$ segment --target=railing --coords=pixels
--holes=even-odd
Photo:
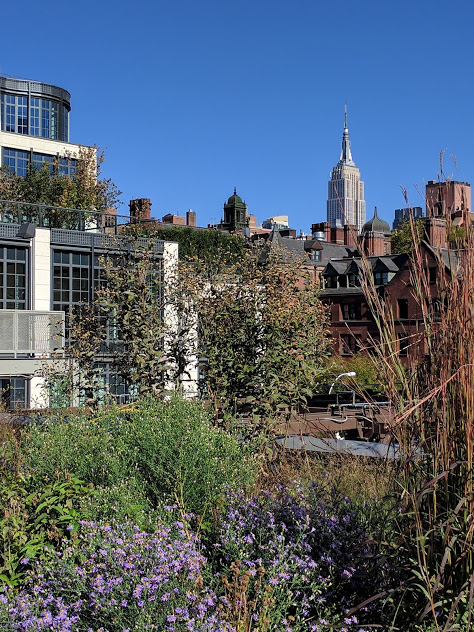
[[[101,212],[20,202],[0,200],[0,223],[13,224],[31,223],[39,227],[54,228],[81,231],[99,232],[109,234],[117,234],[120,226],[128,225],[134,220],[127,216],[105,211]]]
[[[18,310],[0,310],[0,354],[7,354],[14,357],[21,355],[43,355],[63,350],[65,337],[65,315],[63,311],[40,311]]]

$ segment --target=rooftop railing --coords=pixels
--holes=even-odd
[[[11,224],[31,223],[39,227],[54,228],[81,231],[101,232],[107,234],[117,234],[121,231],[119,227],[133,224],[136,220],[127,215],[119,215],[114,212],[102,211],[102,212],[44,205],[4,200],[0,200],[0,223]]]

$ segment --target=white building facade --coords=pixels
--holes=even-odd
[[[67,313],[81,305],[93,303],[102,278],[101,263],[103,255],[132,247],[125,231],[131,217],[84,210],[62,209],[39,204],[0,200],[0,406],[8,410],[43,407],[49,404],[45,388],[48,366],[68,357]],[[0,158],[2,167],[25,177],[29,168],[42,169],[45,164],[62,175],[72,177],[81,158],[81,146],[69,143],[70,94],[61,88],[39,82],[0,76]],[[178,244],[155,240],[152,245],[157,269],[163,277],[163,287],[177,274]],[[128,385],[116,374],[110,357],[105,353],[95,359],[103,374],[102,389],[118,401],[125,401],[129,396]]]
[[[360,172],[352,159],[347,120],[347,110],[346,108],[341,153],[339,161],[332,171],[331,178],[328,183],[327,216],[327,220],[331,226],[339,226],[350,225],[357,226],[359,233],[366,221],[366,206],[364,196],[364,184],[360,178]]]

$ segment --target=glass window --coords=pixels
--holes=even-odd
[[[1,400],[4,407],[8,410],[23,409],[27,407],[27,383],[25,379],[21,378],[0,378],[0,384]]]
[[[388,282],[388,272],[374,272],[374,284],[377,285],[387,284]]]
[[[398,334],[399,342],[399,355],[405,358],[408,354],[408,350],[409,342],[408,335],[405,333],[400,333]]]
[[[335,275],[329,275],[324,277],[325,279],[325,287],[328,288],[337,288],[338,286],[337,281],[338,277]]]
[[[76,159],[70,158],[59,158],[58,166],[59,174],[64,175],[71,177],[76,173],[77,169],[77,163]]]
[[[361,316],[361,306],[360,302],[356,303],[352,303],[344,304],[342,306],[343,320],[360,320]]]
[[[53,310],[58,310],[68,312],[70,306],[83,303],[89,303],[90,297],[89,291],[90,287],[90,255],[73,252],[54,251],[53,258],[54,263],[53,272]]]
[[[30,135],[36,136],[40,135],[40,98],[30,98]]]
[[[32,158],[32,163],[33,167],[39,170],[43,169],[43,165],[47,165],[51,174],[54,170],[55,161],[55,157],[54,156],[42,154],[34,152]]]
[[[29,159],[29,152],[21,151],[10,149],[5,148],[3,151],[3,165],[9,168],[13,172],[20,176],[26,176],[27,172],[28,165]]]
[[[351,273],[348,275],[348,279],[349,287],[360,287],[361,284],[360,279],[360,275],[358,274]]]
[[[13,247],[10,248],[0,247],[0,309],[13,309],[22,310],[27,309],[27,277],[26,254],[26,249]]]

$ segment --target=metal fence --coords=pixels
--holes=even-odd
[[[82,231],[100,232],[108,234],[117,234],[120,227],[131,223],[130,216],[121,215],[105,211],[101,212],[20,202],[0,200],[0,223],[13,224],[31,223],[39,227],[54,228]]]
[[[0,310],[0,354],[7,354],[14,357],[27,354],[46,354],[63,350],[65,337],[65,315],[63,311],[41,311],[19,310]]]

